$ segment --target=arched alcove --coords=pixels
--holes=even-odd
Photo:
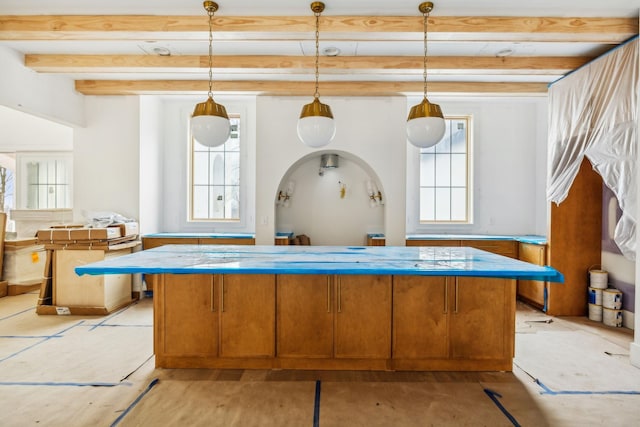
[[[365,245],[367,233],[384,233],[385,194],[377,175],[373,169],[359,157],[345,151],[327,150],[312,153],[294,162],[284,175],[275,196],[276,210],[276,232],[291,233],[295,235],[304,234],[309,236],[312,245]],[[321,157],[325,154],[338,154],[338,168],[321,168]],[[382,202],[377,198],[373,201],[370,196],[372,186],[380,191]]]

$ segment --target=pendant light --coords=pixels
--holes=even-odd
[[[303,106],[297,126],[297,132],[300,139],[305,145],[315,148],[325,146],[332,140],[335,135],[336,128],[332,113],[329,105],[320,103],[318,85],[319,73],[319,16],[326,6],[321,2],[311,2],[311,9],[314,13],[316,20],[315,45],[315,90],[313,102]]]
[[[423,71],[424,87],[424,98],[421,103],[412,107],[409,114],[407,124],[407,136],[410,142],[414,145],[421,148],[428,148],[435,145],[443,138],[445,131],[445,121],[441,109],[439,105],[430,103],[427,98],[427,25],[429,14],[433,8],[433,2],[424,2],[419,5],[419,9],[423,16],[424,40],[424,67]]]
[[[212,76],[212,61],[213,53],[212,44],[213,40],[212,29],[212,23],[214,14],[218,9],[218,4],[212,1],[204,1],[203,5],[209,17],[209,84],[208,99],[204,102],[197,104],[194,110],[191,120],[191,132],[194,139],[201,144],[210,147],[214,147],[224,144],[228,139],[230,132],[230,122],[226,110],[224,106],[216,103],[213,99],[212,90],[213,85]]]

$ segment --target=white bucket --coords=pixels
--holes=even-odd
[[[622,293],[618,290],[613,288],[610,288],[602,290],[602,302],[603,308],[612,309],[616,310],[621,309],[622,303]]]
[[[598,289],[603,289],[607,288],[608,280],[608,275],[607,271],[594,269],[589,269],[590,281],[590,287]]]
[[[603,311],[603,323],[608,326],[618,327],[622,327],[622,310],[610,309],[605,308]]]
[[[600,322],[603,318],[603,309],[601,305],[591,304],[589,304],[589,319],[591,320]]]
[[[589,287],[588,292],[588,300],[589,304],[602,305],[603,290],[595,288]]]

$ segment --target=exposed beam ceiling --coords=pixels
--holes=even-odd
[[[0,43],[25,53],[25,65],[38,72],[66,74],[75,80],[78,92],[95,95],[206,92],[208,73],[208,25],[206,16],[74,15],[0,15]],[[637,34],[639,19],[626,17],[584,18],[495,16],[430,16],[429,24],[429,93],[456,93],[545,94],[547,84]],[[320,38],[324,46],[347,46],[340,56],[320,58],[321,92],[327,95],[341,94],[360,95],[423,92],[422,16],[322,16]],[[219,92],[243,92],[294,95],[313,94],[314,58],[309,46],[314,40],[314,16],[216,16],[214,20],[214,91]],[[170,49],[171,56],[153,55],[153,46]],[[500,50],[510,50],[510,56],[496,56]],[[559,55],[560,46],[568,52]]]

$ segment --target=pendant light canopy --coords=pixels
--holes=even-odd
[[[194,139],[201,144],[210,147],[214,147],[224,144],[228,139],[230,132],[230,122],[226,110],[224,106],[216,103],[213,99],[212,90],[213,85],[212,74],[212,61],[213,53],[212,44],[213,40],[212,31],[212,23],[214,14],[218,9],[218,4],[212,1],[204,1],[203,5],[209,17],[209,84],[208,99],[204,102],[197,104],[194,110],[191,120],[191,132]]]
[[[423,15],[424,37],[424,69],[423,73],[424,85],[424,98],[421,103],[412,107],[409,114],[407,124],[407,136],[409,141],[414,145],[421,148],[428,148],[436,144],[443,138],[445,131],[445,121],[441,109],[439,105],[430,103],[427,98],[427,26],[429,14],[433,9],[433,2],[424,2],[419,5],[419,10]]]
[[[315,47],[315,88],[314,99],[312,103],[304,105],[297,126],[297,132],[300,139],[305,145],[315,148],[325,146],[332,140],[335,135],[336,128],[332,113],[329,105],[321,103],[319,99],[318,83],[319,75],[319,16],[326,6],[321,2],[311,2],[311,8],[316,18]]]

